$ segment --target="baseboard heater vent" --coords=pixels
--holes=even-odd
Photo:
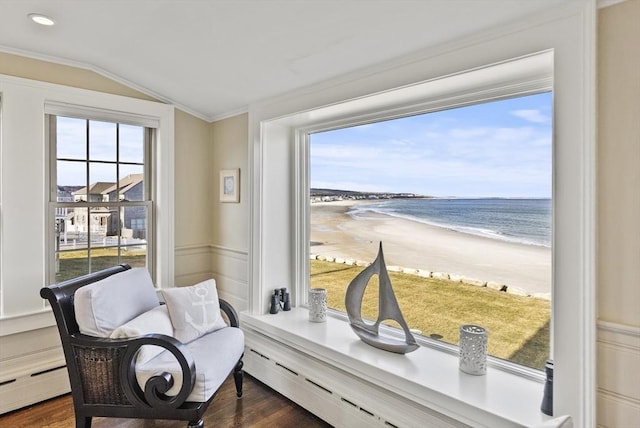
[[[52,372],[58,370],[67,368],[66,367],[66,365],[61,365],[63,366],[60,366],[45,370],[33,373],[29,376],[34,377],[35,377]]]
[[[309,383],[322,390],[330,394],[333,394],[333,392],[327,388],[326,388],[311,380],[307,378],[304,379]]]
[[[298,376],[298,373],[295,371],[277,362],[274,364],[279,367],[283,369],[296,376]]]
[[[251,347],[250,352],[254,353],[267,360],[270,360],[270,358],[259,352],[254,349],[252,349]]]
[[[1,382],[0,383],[0,387],[6,385],[16,382],[17,379],[12,379],[10,380],[5,381]]]
[[[324,386],[289,367],[272,356],[265,355],[264,353],[249,347],[251,353],[257,356],[264,362],[272,367],[274,366],[286,371],[288,373],[305,380],[307,384],[311,385],[327,394],[327,397],[332,396],[331,400],[336,399],[345,404],[345,409],[354,415],[361,415],[359,418],[365,418],[374,422],[372,423],[377,426],[392,428],[399,428],[399,426],[386,420],[382,417],[369,410],[358,405],[355,400],[342,396],[329,388]],[[261,375],[253,372],[253,376],[261,380]],[[359,420],[357,416],[355,420]],[[281,390],[281,393],[286,392]],[[262,380],[267,380],[263,378]]]
[[[359,408],[360,411],[370,416],[375,417],[374,413],[371,412],[363,408]]]
[[[358,406],[354,403],[344,398],[341,398],[341,400],[342,402],[347,404],[353,407],[357,408]]]

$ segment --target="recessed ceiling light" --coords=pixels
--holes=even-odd
[[[55,23],[52,19],[42,14],[36,13],[30,13],[28,16],[31,20],[38,24],[46,26],[53,26]]]

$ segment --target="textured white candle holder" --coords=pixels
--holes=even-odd
[[[309,320],[312,322],[326,322],[327,302],[327,293],[326,289],[320,288],[313,288],[309,290]]]
[[[460,370],[466,373],[474,375],[486,375],[487,345],[487,329],[476,325],[463,325],[460,327],[459,348],[460,352],[459,359],[459,366]]]

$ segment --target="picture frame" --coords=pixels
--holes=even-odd
[[[220,202],[240,203],[240,187],[239,176],[240,172],[239,167],[235,169],[225,169],[220,171]]]

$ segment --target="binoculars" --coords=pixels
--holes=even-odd
[[[291,310],[290,297],[289,293],[286,288],[278,288],[280,289],[275,289],[271,297],[270,314],[277,314],[280,310],[287,311]]]

